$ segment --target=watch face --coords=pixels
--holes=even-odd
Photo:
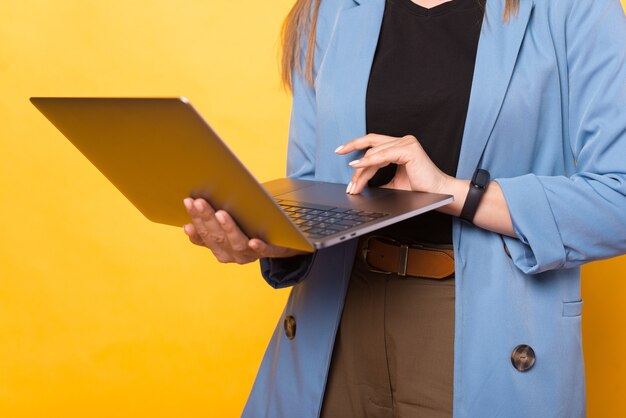
[[[490,173],[487,171],[482,169],[478,169],[475,174],[474,177],[473,182],[475,185],[483,188],[486,187],[490,179]]]

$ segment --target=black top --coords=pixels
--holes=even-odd
[[[366,98],[366,120],[368,132],[399,137],[412,134],[417,138],[431,159],[441,170],[450,175],[455,175],[458,162],[469,99],[474,66],[483,13],[483,9],[477,0],[453,0],[429,9],[420,6],[409,0],[386,0],[383,21],[369,80]],[[447,244],[452,240],[452,217],[436,212],[429,212],[383,229],[376,234],[389,236],[407,243],[413,242]],[[375,187],[389,182],[395,173],[395,164],[380,170],[369,183]]]

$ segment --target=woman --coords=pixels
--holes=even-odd
[[[421,14],[404,0],[297,1],[286,25],[286,65],[294,93],[288,157],[288,175],[295,177],[349,183],[347,193],[359,193],[368,182],[412,190],[453,194],[456,200],[435,216],[380,233],[411,244],[447,240],[452,244],[454,261],[451,273],[441,280],[374,272],[362,258],[366,240],[355,240],[308,255],[277,247],[244,236],[227,213],[211,209],[204,200],[184,201],[193,221],[184,228],[193,243],[209,247],[220,261],[246,263],[261,258],[263,276],[274,287],[293,286],[289,301],[268,348],[244,412],[247,417],[386,416],[523,417],[584,417],[585,395],[581,335],[580,264],[626,253],[626,52],[626,22],[618,0],[488,0],[476,27],[469,19],[482,11],[461,0],[413,2],[428,19],[405,21]],[[477,179],[469,186],[478,167],[489,172],[490,181]],[[423,127],[429,138],[403,131],[407,125],[419,134]],[[431,151],[441,139],[445,151]],[[462,59],[447,48],[462,48]],[[402,61],[406,56],[419,56],[422,60]],[[433,154],[448,167],[438,167]],[[446,49],[427,50],[431,43]],[[403,247],[382,239],[384,245]],[[427,252],[442,248],[428,245]]]

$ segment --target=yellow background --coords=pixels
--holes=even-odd
[[[257,266],[218,265],[208,251],[189,245],[181,230],[149,223],[29,104],[28,97],[36,95],[100,96],[186,96],[215,127],[262,182],[283,175],[290,98],[280,89],[277,71],[278,29],[293,0],[185,1],[3,0],[0,4],[0,417],[238,417],[288,291],[273,291],[260,279]],[[584,276],[584,327],[590,417],[615,417],[626,411],[624,377],[626,361],[621,349],[626,345],[626,308],[621,304],[626,287],[626,258],[587,266]]]

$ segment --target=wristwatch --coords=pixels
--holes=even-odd
[[[479,204],[490,181],[490,173],[486,170],[478,168],[475,172],[471,181],[469,190],[463,207],[460,216],[460,218],[470,223],[472,223]]]

